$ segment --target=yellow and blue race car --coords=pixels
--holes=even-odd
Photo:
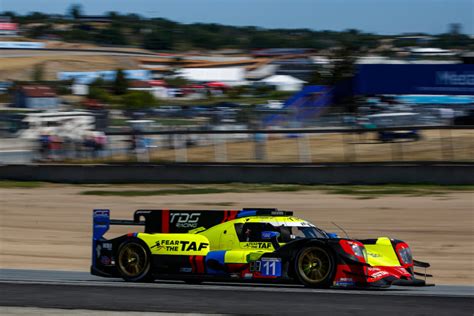
[[[315,288],[338,287],[386,287],[393,284],[421,286],[426,285],[426,269],[430,264],[414,260],[409,246],[403,241],[382,237],[374,239],[357,240],[339,237],[333,233],[329,233],[302,219],[295,217],[292,212],[273,209],[252,208],[240,210],[136,210],[132,220],[122,220],[110,219],[110,209],[97,209],[93,211],[92,274],[105,277],[120,277],[127,281],[151,281],[157,279],[178,279],[193,283],[205,281],[250,281],[296,283]],[[134,232],[111,239],[103,238],[111,225],[144,226],[144,232]],[[425,273],[414,272],[414,266],[425,268]],[[425,280],[417,279],[416,275],[423,275]]]

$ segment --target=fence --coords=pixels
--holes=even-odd
[[[474,161],[474,128],[469,126],[412,126],[400,128],[360,129],[296,129],[274,130],[218,130],[214,131],[194,130],[181,130],[137,133],[133,136],[128,133],[112,132],[108,134],[111,141],[107,153],[103,159],[117,161],[185,162],[204,162],[237,163],[243,162],[290,163],[364,162],[425,161],[453,161],[470,162]],[[133,137],[136,146],[131,146]]]

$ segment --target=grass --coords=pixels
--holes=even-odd
[[[288,184],[254,184],[233,183],[229,184],[210,184],[180,185],[174,184],[170,185],[156,184],[138,185],[141,189],[136,189],[120,188],[128,184],[113,184],[93,185],[94,188],[101,187],[98,189],[81,191],[80,194],[84,195],[101,196],[121,196],[125,197],[144,196],[183,195],[193,195],[227,193],[277,192],[319,191],[329,194],[352,196],[358,199],[371,199],[386,196],[396,195],[399,196],[440,196],[455,192],[474,192],[474,185],[440,185],[418,184],[397,184],[375,185],[310,185]],[[47,186],[48,183],[33,181],[18,181],[2,180],[0,183],[0,189],[8,189],[21,188],[32,189]]]
[[[5,180],[1,180],[0,183],[0,189],[19,188],[37,188],[43,185],[41,182],[31,181],[15,181]]]
[[[115,184],[83,185],[83,187],[93,187],[93,190],[87,190],[79,192],[83,195],[102,196],[121,196],[125,197],[144,196],[183,195],[216,194],[221,193],[284,192],[313,191],[323,192],[329,194],[352,196],[358,199],[369,199],[392,195],[405,196],[440,196],[455,192],[474,192],[474,185],[440,185],[418,184],[396,184],[374,185],[310,185],[288,184],[253,184],[232,183],[228,184],[170,184],[149,184],[137,185],[139,189],[120,188],[130,184]],[[50,185],[48,183],[33,181],[20,181],[0,180],[0,189],[5,189],[24,188],[29,189],[42,187]]]
[[[148,196],[165,195],[196,194],[201,194],[224,193],[228,191],[215,188],[190,188],[188,189],[173,189],[151,190],[126,190],[116,191],[100,190],[96,190],[84,191],[80,193],[83,195],[87,195],[110,196]]]
[[[437,195],[441,195],[453,192],[474,192],[474,185],[453,185],[449,186],[429,185],[346,185],[294,185],[290,184],[286,185],[254,184],[226,184],[224,185],[155,185],[163,189],[107,190],[94,190],[82,191],[81,194],[86,195],[111,196],[144,196],[177,195],[211,194],[220,193],[239,193],[262,192],[286,192],[309,191],[319,191],[330,194],[345,195],[353,196],[359,199],[368,199],[391,195],[418,196]]]

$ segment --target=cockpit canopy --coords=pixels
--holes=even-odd
[[[326,232],[305,221],[295,222],[283,222],[280,221],[276,222],[258,222],[236,223],[235,226],[236,232],[240,242],[258,242],[269,241],[263,239],[262,232],[271,231],[279,232],[278,242],[285,243],[296,239],[305,238],[329,238]]]

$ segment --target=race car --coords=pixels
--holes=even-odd
[[[336,233],[328,233],[309,222],[293,216],[293,212],[274,209],[251,208],[239,210],[136,210],[132,220],[120,220],[110,219],[110,209],[97,209],[93,211],[92,274],[105,277],[120,277],[127,281],[143,282],[158,279],[175,279],[193,283],[205,281],[241,281],[295,283],[314,288],[341,287],[387,287],[394,284],[420,286],[426,285],[428,263],[413,260],[411,250],[405,242],[387,237],[358,240],[338,237]],[[104,234],[109,230],[110,225],[144,226],[144,232],[133,232],[111,239],[104,238]],[[425,273],[414,272],[414,267],[425,267]],[[425,280],[417,279],[416,275],[423,275]]]

